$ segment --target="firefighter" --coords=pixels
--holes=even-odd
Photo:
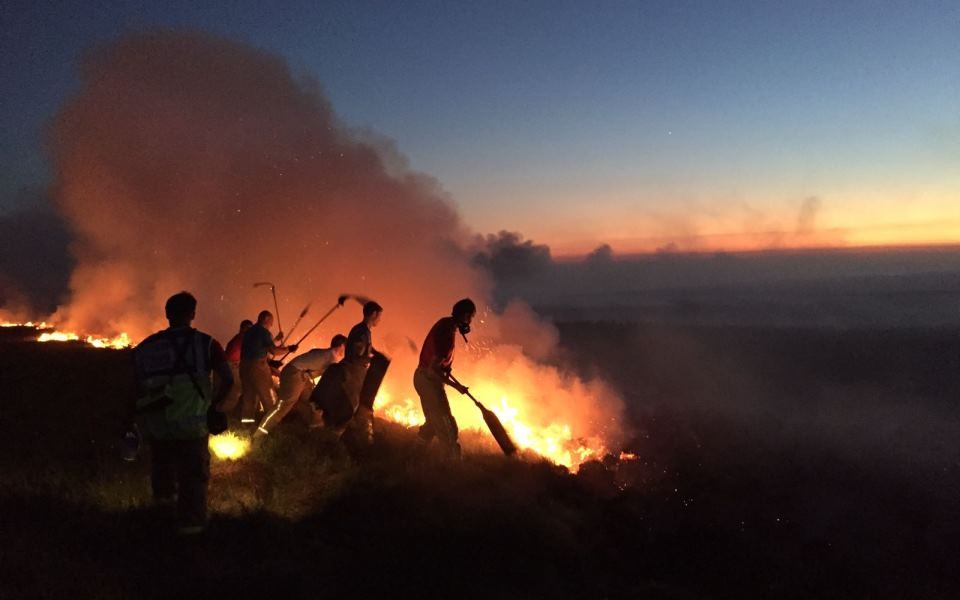
[[[190,327],[196,315],[196,299],[187,292],[180,292],[167,299],[165,310],[169,328],[149,336],[134,349],[134,360],[138,391],[135,412],[139,417],[152,447],[152,489],[154,500],[163,503],[176,500],[178,533],[185,535],[201,533],[205,530],[207,515],[207,493],[209,477],[208,412],[219,411],[233,379],[221,345],[209,335]],[[221,383],[214,393],[211,374],[215,372]]]
[[[343,360],[327,369],[317,385],[311,397],[311,401],[317,409],[322,410],[323,425],[336,431],[338,435],[343,435],[349,430],[345,440],[349,448],[356,450],[370,445],[373,440],[373,401],[389,362],[385,355],[375,350],[372,343],[372,329],[378,325],[384,309],[376,302],[369,301],[363,305],[363,320],[352,328],[345,343],[345,354]],[[373,360],[377,366],[368,382],[368,370]]]
[[[297,345],[282,346],[275,343],[283,338],[280,332],[275,338],[270,332],[274,319],[273,314],[265,310],[259,313],[257,323],[245,332],[241,346],[241,357],[239,367],[241,382],[241,423],[248,425],[255,424],[258,408],[262,406],[265,411],[270,411],[274,406],[272,391],[273,382],[271,368],[268,362],[268,357],[283,353],[297,352]]]
[[[389,362],[385,355],[374,348],[372,338],[372,329],[379,325],[383,311],[382,306],[372,300],[363,305],[363,320],[352,328],[348,335],[344,360],[345,372],[344,388],[355,412],[352,422],[350,423],[348,445],[357,449],[370,446],[373,442],[373,403]]]
[[[275,428],[294,407],[309,426],[320,426],[319,415],[312,407],[308,401],[315,387],[314,380],[322,375],[330,365],[343,359],[347,337],[337,333],[332,339],[329,348],[316,348],[297,357],[283,368],[280,375],[279,400],[276,408],[265,415],[254,435],[256,436],[268,434],[270,429]]]
[[[235,411],[240,399],[241,393],[241,382],[239,372],[239,365],[241,358],[241,352],[243,337],[246,331],[250,329],[254,324],[251,320],[245,319],[240,324],[238,333],[233,336],[227,344],[225,348],[225,353],[233,378],[233,383],[228,390],[227,395],[222,405],[223,412],[229,415]]]
[[[452,414],[444,386],[448,385],[461,393],[467,393],[467,387],[451,379],[456,335],[458,331],[465,336],[470,330],[470,325],[476,312],[476,307],[472,300],[465,298],[453,305],[451,316],[439,319],[429,331],[423,344],[413,380],[415,389],[419,396],[425,420],[419,431],[419,438],[426,443],[437,437],[446,454],[459,458],[461,450],[458,440],[458,426]]]
[[[382,317],[383,309],[376,301],[367,301],[363,306],[363,320],[350,329],[347,339],[344,361],[348,363],[357,363],[369,366],[370,357],[374,351],[372,339],[372,328],[377,327]]]

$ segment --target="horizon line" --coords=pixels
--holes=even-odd
[[[960,252],[960,242],[943,242],[937,243],[866,244],[860,245],[822,245],[736,249],[695,249],[668,251],[661,250],[637,251],[622,253],[614,252],[611,258],[614,261],[656,257],[685,256],[789,254],[837,253],[854,252],[875,253],[891,252],[953,251]],[[560,262],[582,262],[594,251],[584,253],[561,253],[552,256],[553,260]]]

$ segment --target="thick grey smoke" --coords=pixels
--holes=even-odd
[[[525,280],[541,275],[552,263],[551,252],[549,246],[524,239],[521,233],[502,231],[497,234],[478,239],[479,248],[472,259],[475,264],[489,270],[498,282],[508,283]]]
[[[588,254],[585,258],[586,263],[591,266],[598,266],[610,264],[613,260],[614,256],[612,248],[609,244],[602,244]]]

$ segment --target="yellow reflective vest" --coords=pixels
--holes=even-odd
[[[187,326],[168,329],[151,335],[134,349],[134,358],[138,390],[136,408],[147,434],[154,439],[167,440],[198,439],[207,435],[206,415],[212,399],[211,368],[212,337]]]

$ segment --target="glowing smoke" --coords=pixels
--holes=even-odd
[[[392,390],[408,391],[416,354],[409,341],[419,344],[434,319],[447,314],[454,300],[469,295],[484,303],[490,290],[487,272],[471,262],[469,247],[476,235],[465,227],[444,191],[429,177],[408,171],[397,155],[370,135],[355,135],[340,123],[315,82],[295,80],[282,60],[244,44],[197,33],[154,32],[129,36],[89,54],[85,65],[83,89],[60,114],[52,131],[57,200],[74,233],[77,264],[70,281],[71,299],[54,317],[64,328],[109,336],[126,330],[135,340],[165,325],[161,306],[171,293],[187,288],[199,298],[197,326],[225,340],[241,320],[273,306],[267,291],[250,287],[256,281],[274,281],[280,294],[282,323],[288,329],[303,305],[315,302],[307,323],[321,315],[343,291],[367,294],[387,307],[381,327],[374,331],[376,344],[395,358],[388,381]],[[563,377],[499,344],[499,317],[486,311],[478,329],[477,365],[496,361],[500,368],[483,367],[483,374],[510,391],[557,383]],[[530,418],[568,414],[588,429],[575,435],[595,435],[608,428],[620,405],[612,395],[577,383],[563,384],[583,397],[543,394]],[[311,338],[319,346],[360,319],[359,306],[347,305]],[[513,308],[511,322],[523,319],[536,356],[550,354],[543,341],[552,335],[531,316]],[[465,381],[470,377],[471,357],[461,355],[457,365]]]

